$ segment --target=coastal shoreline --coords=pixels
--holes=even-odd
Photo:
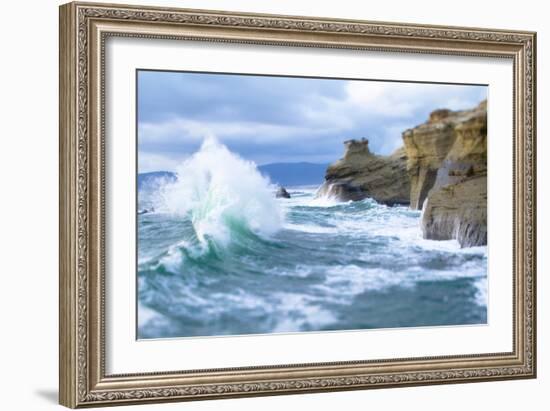
[[[325,181],[319,190],[318,196],[330,197],[342,201],[355,201],[370,198],[387,205],[408,205],[412,210],[423,210],[421,227],[424,238],[436,240],[456,239],[462,247],[487,245],[487,101],[485,100],[471,110],[453,111],[441,109],[433,111],[426,122],[402,133],[403,145],[389,156],[376,155],[370,151],[368,139],[346,141],[343,157],[327,167]]]

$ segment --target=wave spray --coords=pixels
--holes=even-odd
[[[202,247],[213,245],[218,248],[228,246],[239,233],[248,232],[264,237],[272,235],[282,227],[284,220],[283,211],[274,197],[274,188],[266,178],[260,174],[254,163],[243,159],[231,152],[213,137],[208,137],[204,141],[200,149],[177,168],[177,181],[165,184],[161,190],[162,208],[171,213],[190,219],[196,236]]]

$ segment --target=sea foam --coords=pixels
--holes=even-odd
[[[183,162],[176,170],[177,178],[174,182],[165,184],[160,191],[163,208],[168,212],[190,218],[198,240],[203,246],[212,241],[218,246],[226,246],[232,241],[232,235],[235,230],[249,230],[260,236],[269,236],[280,229],[284,221],[284,214],[273,194],[274,188],[267,179],[259,173],[254,163],[243,159],[231,152],[213,137],[207,137],[203,143],[200,150]]]

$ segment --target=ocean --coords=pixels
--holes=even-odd
[[[421,213],[402,206],[388,207],[368,198],[362,201],[341,203],[329,198],[316,198],[317,186],[286,187],[292,198],[274,198],[276,187],[260,174],[253,163],[243,160],[215,141],[209,141],[177,170],[178,180],[161,178],[140,187],[138,194],[138,335],[140,339],[369,329],[483,324],[487,323],[487,247],[460,248],[456,241],[423,240],[420,227]]]

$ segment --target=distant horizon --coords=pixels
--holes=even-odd
[[[324,163],[297,162],[291,163],[286,162],[284,163],[271,163],[263,165],[256,165],[258,172],[264,176],[268,177],[271,183],[277,185],[287,187],[293,187],[309,185],[319,185],[325,180],[326,170],[330,164]],[[177,171],[163,170],[145,171],[137,174],[138,189],[150,179],[165,178],[171,179],[179,176]]]
[[[277,165],[298,164],[304,164],[320,166],[327,166],[331,164],[329,163],[315,163],[304,161],[298,161],[296,162],[278,162],[262,164],[257,164],[255,163],[257,167],[267,166],[272,165]],[[140,172],[139,169],[137,174],[146,174],[150,173],[167,172],[174,173],[178,172],[174,170],[156,169],[158,170],[144,171]],[[338,160],[337,158],[335,161]]]
[[[343,156],[345,140],[367,138],[372,152],[381,155],[388,155],[402,145],[402,132],[425,122],[433,110],[444,108],[454,110],[471,109],[487,97],[487,86],[315,78],[183,72],[148,71],[138,70],[137,110],[138,172],[160,170],[173,171],[183,161],[197,151],[206,138],[214,137],[231,151],[259,166],[277,163],[293,163],[330,164]]]

